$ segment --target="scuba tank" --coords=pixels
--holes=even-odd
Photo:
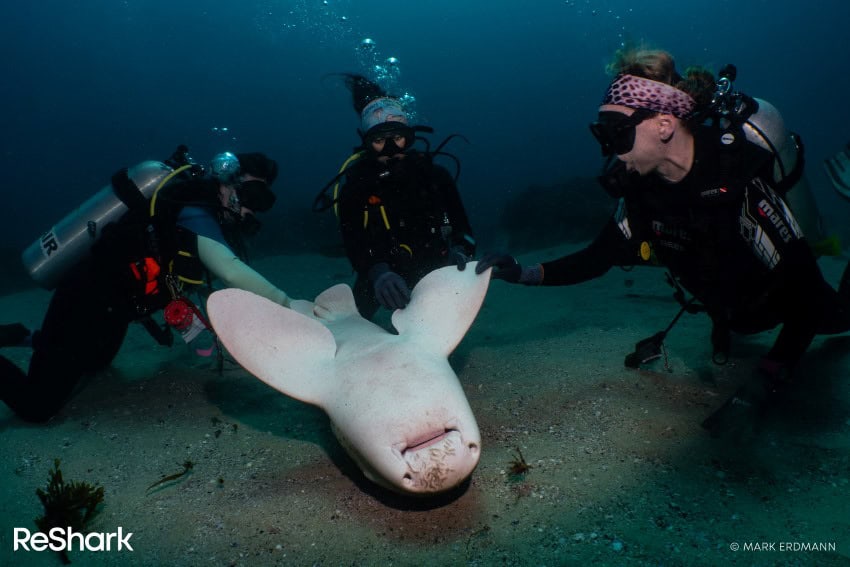
[[[759,109],[744,123],[744,132],[747,140],[775,153],[776,159],[774,178],[779,183],[785,182],[788,186],[784,197],[810,244],[814,246],[828,241],[830,237],[826,231],[808,180],[802,175],[803,163],[803,147],[800,138],[786,129],[781,114],[772,104],[761,99],[755,99]]]
[[[68,270],[90,253],[92,247],[102,234],[102,229],[110,223],[118,221],[129,209],[128,202],[139,201],[139,195],[119,195],[120,189],[110,183],[61,220],[23,251],[22,260],[27,271],[38,284],[47,289],[53,289]],[[172,170],[168,165],[158,161],[145,161],[127,170],[127,176],[145,201],[152,197],[157,188],[167,179]]]

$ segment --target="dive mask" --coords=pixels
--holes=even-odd
[[[237,192],[240,204],[254,212],[265,212],[271,209],[276,200],[276,196],[265,181],[254,179],[241,182],[236,191]]]
[[[630,116],[620,112],[608,111],[600,111],[598,121],[590,124],[590,130],[600,145],[603,156],[622,155],[631,151],[634,145],[636,133],[636,126],[645,120],[657,114],[656,112],[646,109],[636,109]]]
[[[378,155],[391,157],[404,151],[410,148],[415,138],[414,129],[400,122],[385,122],[372,127],[363,137],[364,146],[367,150],[373,153],[372,143],[380,140],[384,140],[384,146]],[[399,148],[395,141],[398,136],[405,138],[405,144],[404,148]]]

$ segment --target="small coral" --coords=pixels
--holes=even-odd
[[[74,481],[65,484],[60,467],[60,459],[54,459],[54,467],[49,473],[49,481],[46,489],[37,488],[36,493],[44,506],[45,514],[35,519],[36,524],[40,531],[47,532],[53,527],[72,528],[77,531],[82,531],[86,524],[96,513],[98,505],[103,502],[104,488],[87,483]]]

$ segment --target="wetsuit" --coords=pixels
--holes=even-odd
[[[410,151],[401,159],[391,159],[385,164],[370,158],[364,158],[354,163],[346,172],[346,180],[340,192],[338,207],[341,234],[346,252],[358,276],[354,288],[355,297],[359,310],[364,317],[371,317],[378,308],[368,273],[376,264],[386,263],[392,271],[399,274],[411,289],[426,273],[450,264],[449,251],[458,248],[468,257],[474,256],[475,246],[470,225],[454,180],[448,171],[420,152]]]
[[[40,330],[33,336],[33,355],[26,375],[12,362],[0,355],[0,398],[20,417],[28,421],[45,421],[59,411],[84,374],[106,368],[120,349],[130,323],[162,308],[171,296],[164,288],[154,296],[136,293],[138,282],[130,275],[128,261],[138,257],[137,241],[143,233],[129,217],[138,211],[132,211],[120,222],[106,228],[92,255],[73,268],[61,281],[54,292]],[[206,179],[175,184],[165,188],[178,195],[184,188],[194,205],[164,207],[157,232],[163,266],[176,265],[174,275],[185,282],[196,281],[203,284],[207,270],[224,281],[226,285],[243,287],[280,303],[286,303],[287,296],[239,260],[227,244],[217,203],[217,186]],[[203,195],[208,205],[197,201]]]
[[[772,179],[772,154],[750,143],[726,151],[717,142],[716,130],[704,126],[695,131],[695,161],[685,179],[672,185],[654,175],[629,177],[615,215],[588,248],[543,265],[543,285],[568,285],[598,277],[615,265],[663,265],[705,308],[715,325],[712,337],[716,351],[723,348],[729,332],[753,333],[783,326],[767,358],[789,368],[794,367],[817,333],[830,334],[850,330],[850,311],[844,289],[840,294],[827,284],[790,210],[766,180]]]

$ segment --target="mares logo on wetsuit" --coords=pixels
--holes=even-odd
[[[777,209],[765,199],[763,199],[757,204],[759,212],[769,220],[777,230],[780,236],[785,243],[792,241],[792,232],[785,220],[783,212]]]
[[[729,189],[726,187],[716,187],[718,188],[713,188],[700,192],[700,198],[706,198],[719,197],[724,196],[729,193]]]
[[[658,220],[653,220],[651,224],[652,229],[656,236],[660,237],[663,236],[668,236],[673,237],[685,242],[688,242],[692,240],[690,233],[685,228],[677,226],[670,226]]]
[[[652,230],[656,237],[656,245],[665,248],[680,252],[686,251],[686,244],[692,240],[690,233],[684,228],[676,226],[670,226],[658,220],[653,220],[651,224]]]

